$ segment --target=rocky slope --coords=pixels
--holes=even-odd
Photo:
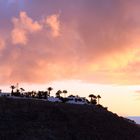
[[[101,108],[95,106],[83,105],[76,105],[57,103],[53,103],[36,100],[14,99],[4,98],[0,98],[0,140],[140,140],[140,127],[133,123],[127,120]]]

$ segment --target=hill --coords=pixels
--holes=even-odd
[[[38,100],[20,99],[12,99],[4,97],[0,97],[0,140],[140,140],[140,127],[134,123],[102,108],[100,108],[94,105],[90,106],[91,105],[78,105],[58,103],[54,103],[43,101]]]

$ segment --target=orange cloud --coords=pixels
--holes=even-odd
[[[6,44],[5,43],[4,39],[1,37],[0,38],[0,51],[4,49]]]
[[[56,37],[60,36],[60,26],[59,15],[58,14],[54,14],[52,15],[47,17],[46,22],[46,23],[51,29],[52,36]]]
[[[13,29],[11,34],[12,38],[13,45],[14,44],[21,44],[25,45],[27,43],[28,39],[28,37],[27,37],[29,33],[33,33],[41,30],[42,28],[42,27],[36,20],[35,22],[29,17],[28,16],[26,13],[27,12],[20,12],[19,16],[19,20],[18,18],[13,18],[12,21],[14,25],[14,29]]]
[[[0,71],[4,74],[0,78],[0,82],[8,83],[11,82],[44,83],[56,80],[73,79],[84,80],[96,83],[123,84],[136,84],[140,83],[139,77],[140,61],[140,56],[139,58],[140,51],[139,47],[140,43],[139,39],[140,35],[139,27],[140,23],[139,17],[135,15],[134,8],[132,13],[128,15],[130,5],[125,5],[117,1],[115,2],[108,0],[110,3],[103,4],[93,1],[87,1],[86,5],[82,3],[73,6],[73,12],[71,9],[72,6],[68,7],[61,5],[62,7],[61,17],[57,14],[48,14],[49,12],[38,14],[40,7],[30,13],[31,17],[29,17],[27,12],[20,12],[19,17],[12,20],[14,27],[11,34],[12,42],[7,39],[5,50],[2,54],[0,63],[1,65]],[[35,20],[36,15],[39,17]],[[47,7],[42,11],[46,11]],[[17,45],[21,45],[20,47],[16,47]]]
[[[27,32],[25,30],[21,29],[17,29],[19,28],[15,29],[12,31],[12,40],[13,44],[21,44],[26,45],[27,41],[28,41],[27,36]]]

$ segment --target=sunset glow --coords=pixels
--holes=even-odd
[[[33,0],[1,0],[0,4],[0,79],[1,89],[5,91],[10,91],[10,85],[17,83],[29,90],[45,88],[51,85],[54,89],[53,94],[56,90],[63,89],[67,89],[70,94],[77,94],[88,97],[89,93],[100,94],[102,97],[101,101],[103,105],[108,107],[112,111],[125,116],[129,115],[136,116],[140,115],[140,91],[140,77],[140,1],[134,0],[76,0],[61,0],[57,1],[53,0]]]

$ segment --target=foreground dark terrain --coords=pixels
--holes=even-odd
[[[129,121],[117,116],[117,115],[95,106],[83,105],[75,105],[58,103],[53,103],[36,100],[14,99],[5,98],[1,97],[0,100],[0,140],[140,140],[140,127]]]

